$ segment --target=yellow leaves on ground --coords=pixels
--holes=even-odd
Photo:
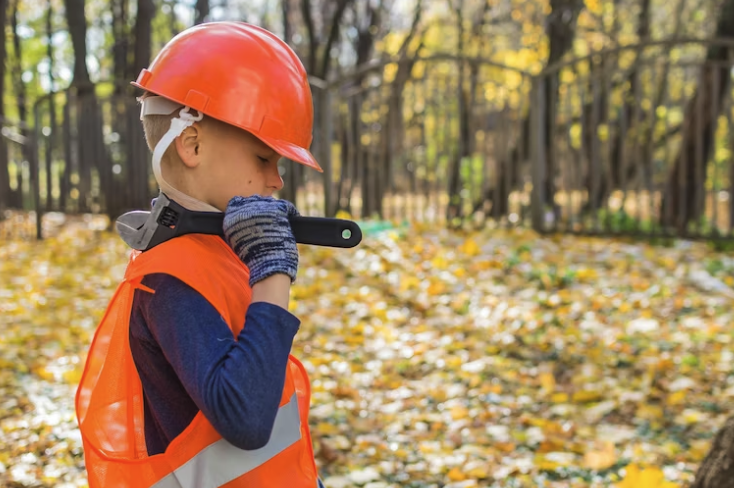
[[[469,238],[464,241],[464,243],[459,247],[459,251],[468,256],[476,256],[480,254],[481,250],[480,248],[474,239]]]
[[[569,402],[569,397],[568,393],[556,393],[552,395],[550,399],[552,403],[565,403]]]
[[[583,461],[584,467],[594,470],[604,470],[613,466],[617,461],[616,449],[613,443],[609,442],[601,442],[597,450],[591,450],[585,453]]]
[[[555,378],[552,373],[547,372],[541,374],[539,378],[540,383],[542,390],[545,394],[550,394],[554,392],[556,385]]]
[[[105,225],[99,218],[73,222],[62,232],[40,243],[23,241],[0,242],[0,454],[0,486],[64,486],[63,482],[84,484],[84,468],[73,406],[75,389],[79,382],[89,341],[123,272],[127,254],[124,243],[113,236],[99,233],[98,229]]]
[[[664,415],[664,410],[661,406],[655,405],[645,404],[641,404],[637,409],[636,414],[637,418],[645,420],[649,420],[653,421],[661,419]]]
[[[594,269],[583,267],[577,270],[576,275],[579,281],[584,282],[592,282],[598,278],[598,272]]]
[[[451,409],[450,413],[453,420],[461,420],[465,419],[469,417],[469,411],[466,407],[462,406],[456,406]]]
[[[571,401],[575,403],[587,403],[600,401],[605,396],[599,391],[580,390],[573,393]]]
[[[333,364],[361,364],[366,367],[355,377],[318,366],[313,373],[329,377],[332,384],[353,383],[360,395],[351,402],[336,406],[332,389],[319,392],[315,417],[326,420],[341,418],[354,427],[360,418],[370,418],[383,427],[384,435],[357,428],[334,434],[314,433],[317,444],[345,436],[354,440],[342,464],[319,458],[328,487],[362,486],[349,474],[374,465],[382,478],[374,486],[404,486],[405,479],[418,486],[509,486],[512,479],[520,486],[592,486],[596,477],[607,486],[623,479],[623,468],[633,459],[666,468],[666,475],[677,487],[690,480],[700,459],[686,447],[700,439],[711,438],[705,423],[715,418],[694,405],[691,388],[713,408],[725,400],[711,394],[711,381],[688,355],[695,342],[697,354],[719,359],[722,349],[715,345],[729,342],[731,334],[713,325],[724,321],[730,301],[725,295],[711,296],[685,276],[706,265],[707,259],[719,259],[704,248],[656,248],[611,241],[565,237],[548,239],[521,230],[456,236],[439,230],[417,229],[403,237],[384,233],[367,240],[355,254],[330,254],[355,276],[333,286],[356,290],[354,303],[339,322],[327,317],[326,305],[334,294],[325,289],[321,305],[303,298],[293,312],[310,318],[295,348],[305,350],[319,334],[348,329],[351,322],[365,324],[362,348],[348,349],[336,337],[310,350],[332,358]],[[321,254],[309,251],[303,259],[316,267]],[[297,283],[305,296],[312,280],[308,278]],[[680,382],[685,373],[694,383]]]
[[[617,488],[678,488],[678,485],[665,480],[663,472],[658,468],[654,467],[640,468],[635,464],[631,464],[626,467],[626,473],[625,477],[621,483],[614,486]]]
[[[303,321],[292,350],[304,363],[312,382],[311,428],[319,470],[328,488],[520,487],[682,487],[690,481],[734,397],[726,378],[734,366],[734,333],[729,326],[733,299],[726,291],[734,273],[734,260],[692,243],[663,249],[617,241],[563,237],[544,238],[531,232],[498,230],[460,235],[424,226],[401,232],[368,233],[361,247],[349,251],[302,246],[298,280],[292,290],[291,311]],[[42,243],[6,242],[0,245],[0,399],[0,486],[51,486],[84,482],[83,461],[73,410],[73,395],[91,336],[124,269],[128,251],[118,237],[77,225]]]

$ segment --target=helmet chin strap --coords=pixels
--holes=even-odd
[[[180,111],[178,116],[173,118],[169,129],[157,144],[154,150],[152,160],[153,171],[161,192],[165,193],[169,198],[175,201],[188,210],[208,212],[220,212],[220,210],[208,204],[190,196],[176,189],[165,180],[162,174],[161,161],[164,154],[167,149],[176,138],[181,135],[186,128],[203,119],[203,114],[199,113],[196,117],[189,112],[190,107],[184,107]]]

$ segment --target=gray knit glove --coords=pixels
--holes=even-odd
[[[255,195],[250,197],[235,197],[229,201],[224,217],[223,228],[226,241],[250,270],[250,286],[274,274],[286,274],[294,283],[297,272],[299,259],[297,246],[288,218],[300,214],[290,201]]]

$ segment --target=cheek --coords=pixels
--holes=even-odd
[[[232,151],[227,154],[223,154],[217,165],[219,169],[220,176],[225,184],[240,184],[247,183],[251,180],[257,180],[259,171],[258,167],[250,162],[237,151]]]
[[[245,191],[260,192],[265,181],[264,172],[255,165],[247,164],[240,161],[237,165],[231,168],[229,173],[227,176],[228,180],[227,184],[235,187],[241,191]]]
[[[239,172],[238,174],[230,176],[229,186],[230,185],[239,189],[247,189],[253,187],[255,182],[253,177],[243,172]]]

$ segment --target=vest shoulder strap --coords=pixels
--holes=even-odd
[[[223,240],[218,236],[191,234],[172,239],[146,252],[133,251],[124,280],[136,286],[146,274],[163,273],[173,276],[187,284],[205,297],[231,326],[234,333],[238,333],[244,320],[246,309],[251,300],[251,289],[249,285],[249,270]]]

